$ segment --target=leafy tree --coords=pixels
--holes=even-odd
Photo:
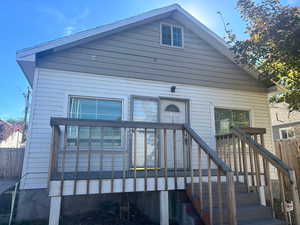
[[[259,72],[259,79],[270,86],[275,84],[281,88],[282,93],[271,98],[272,102],[287,102],[291,111],[296,110],[300,110],[300,7],[296,7],[282,6],[279,0],[263,0],[258,3],[251,0],[237,0],[237,8],[246,24],[246,32],[250,37],[245,40],[237,40],[235,34],[227,28],[229,24],[225,25],[227,36],[227,40],[230,45],[238,63],[245,65]]]

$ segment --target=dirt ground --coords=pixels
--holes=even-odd
[[[98,210],[80,215],[72,216],[66,216],[62,217],[60,221],[60,225],[158,225],[157,223],[153,223],[148,217],[144,215],[133,205],[129,205],[129,209],[122,211],[121,212],[120,205],[115,203],[107,202],[101,205]],[[14,223],[14,225],[47,225],[49,221],[29,221],[25,222],[19,223]]]

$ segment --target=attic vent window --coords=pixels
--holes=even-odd
[[[173,104],[168,105],[165,109],[165,111],[170,112],[180,112],[179,108],[175,105]]]
[[[161,45],[168,46],[183,48],[183,29],[182,27],[177,25],[161,24]]]

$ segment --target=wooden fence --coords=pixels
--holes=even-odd
[[[21,176],[24,154],[24,148],[0,148],[0,179],[7,178],[17,178]]]
[[[274,140],[275,146],[276,155],[290,167],[295,170],[295,171],[297,179],[298,190],[300,187],[300,139],[298,138],[296,139],[278,140]]]

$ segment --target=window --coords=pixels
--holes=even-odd
[[[164,45],[176,47],[183,47],[183,28],[179,26],[174,25],[162,24],[161,25],[161,44]]]
[[[146,98],[140,97],[135,97],[133,101],[133,121],[153,122],[157,122],[158,120],[158,101],[154,99],[149,98],[149,99],[145,97]]]
[[[158,112],[159,106],[158,99],[149,97],[142,97],[134,96],[132,104],[133,104],[133,113],[132,117],[133,121],[154,122],[158,122],[158,117],[159,113]],[[145,164],[145,151],[144,153],[145,145],[145,130],[141,128],[136,130],[136,144],[137,148],[136,157],[136,166],[139,168],[143,168]],[[155,140],[155,133],[154,129],[147,129],[147,154],[146,159],[147,157],[147,163],[148,167],[155,167],[155,150],[156,148],[154,140]],[[134,162],[134,154],[132,154],[132,162]],[[133,143],[135,141],[133,136]]]
[[[288,139],[295,138],[295,132],[293,127],[289,127],[287,128],[283,128],[279,129],[280,137],[280,139]]]
[[[220,135],[229,133],[230,132],[230,128],[234,126],[239,127],[249,127],[250,125],[250,115],[249,111],[241,110],[236,110],[219,108],[215,108],[215,119],[216,135]]]
[[[109,120],[122,120],[122,101],[120,100],[95,99],[91,98],[85,98],[71,97],[70,99],[69,118],[84,119]],[[68,127],[68,144],[72,146],[76,145],[78,132],[79,134],[79,146],[87,146],[90,144],[94,146],[112,147],[121,146],[121,128],[114,128],[104,127],[106,128],[94,127],[91,128],[87,127],[81,127],[79,131],[77,127]]]
[[[173,104],[168,105],[165,109],[165,111],[172,112],[180,112],[179,108],[175,105]]]

